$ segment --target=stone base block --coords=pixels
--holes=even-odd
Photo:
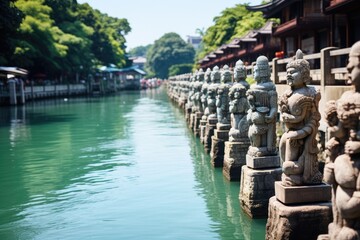
[[[204,143],[204,148],[206,153],[210,153],[212,145],[212,136],[214,135],[214,131],[216,127],[216,124],[211,124],[207,123],[206,126],[205,130]]]
[[[224,156],[223,175],[230,181],[240,181],[241,171],[242,166],[247,164],[246,163],[246,154],[250,143],[247,139],[247,141],[239,142],[228,142],[230,141],[225,142]]]
[[[231,127],[231,125],[229,124],[217,123],[217,129],[220,130],[225,130],[229,131]]]
[[[229,137],[229,130],[225,130],[215,129],[214,132],[214,137],[223,141],[228,141]]]
[[[196,112],[195,115],[194,126],[193,130],[196,137],[200,137],[200,123],[203,113],[199,112]]]
[[[276,168],[280,166],[280,157],[278,156],[270,156],[258,157],[254,157],[250,155],[246,155],[246,165],[251,168],[255,169],[259,169]]]
[[[275,182],[275,195],[278,200],[285,204],[298,204],[303,203],[324,202],[331,201],[331,186],[327,184],[314,185],[304,186],[291,186],[287,187],[282,185],[280,180],[279,182]]]
[[[282,169],[280,168],[266,169],[260,170],[256,169],[252,169],[244,165],[242,168],[239,198],[241,207],[249,216],[253,218],[260,217],[266,217],[268,212],[268,206],[269,198],[275,195],[274,185],[275,181],[279,181],[281,179]]]
[[[211,164],[215,167],[223,167],[224,155],[224,150],[225,144],[224,146],[225,141],[221,139],[216,138],[216,136],[212,136],[212,142],[210,154],[211,158]]]
[[[200,120],[200,141],[203,145],[204,143],[205,136],[206,122],[208,121],[204,120]]]
[[[210,117],[210,115],[207,119],[207,124],[211,125],[215,125],[215,128],[218,121],[216,117]]]
[[[194,130],[196,118],[196,114],[195,113],[191,113],[190,118],[189,127],[193,132]]]
[[[332,212],[331,203],[329,202],[314,204],[306,204],[291,206],[287,206],[277,200],[275,196],[270,198],[269,203],[269,212],[266,227],[266,239],[269,240],[316,240],[319,234],[327,233],[328,225],[332,220]]]

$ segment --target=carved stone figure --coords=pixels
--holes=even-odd
[[[318,109],[318,105],[321,97],[320,92],[315,90],[315,88],[306,85],[311,80],[310,75],[310,67],[308,61],[304,60],[302,50],[298,50],[296,54],[296,59],[287,64],[287,82],[290,87],[279,99],[279,105],[282,120],[286,127],[286,131],[281,137],[279,145],[280,157],[283,163],[282,185],[287,186],[320,184],[322,180],[322,176],[318,169],[318,164],[317,155],[318,151],[316,137],[321,116]]]
[[[203,120],[206,120],[208,115],[209,115],[209,110],[207,107],[207,94],[208,86],[210,85],[211,81],[211,69],[209,68],[208,67],[204,75],[204,82],[201,89],[201,98],[202,106],[204,110]]]
[[[235,82],[229,91],[229,111],[231,115],[230,120],[231,118],[231,128],[229,134],[229,141],[231,142],[240,140],[248,137],[248,130],[249,126],[246,118],[248,109],[248,102],[246,96],[246,92],[249,88],[250,85],[245,81],[246,75],[246,69],[241,60],[236,62],[234,70],[234,78]]]
[[[193,84],[194,93],[193,94],[193,101],[194,105],[193,108],[194,108],[193,112],[203,112],[203,106],[201,100],[201,94],[202,96],[201,90],[204,79],[204,73],[202,69],[199,69],[197,72],[196,80]]]
[[[209,116],[207,117],[216,118],[217,110],[216,102],[217,88],[218,88],[221,77],[221,74],[218,66],[215,66],[212,71],[211,74],[211,83],[208,88],[207,105],[208,103]]]
[[[325,167],[324,174],[324,179],[327,183],[332,184],[333,192],[332,200],[333,208],[333,221],[329,226],[329,235],[320,239],[360,239],[360,142],[360,47],[360,41],[354,44],[351,49],[349,55],[349,62],[347,66],[349,77],[349,81],[353,87],[353,89],[344,93],[338,101],[328,103],[326,111],[326,119],[329,125],[330,133],[331,138],[327,144],[328,162]]]
[[[251,85],[250,89],[247,91],[247,95],[250,108],[248,112],[247,119],[250,125],[248,134],[251,144],[249,148],[248,155],[257,157],[275,155],[276,153],[276,137],[275,130],[277,107],[277,94],[275,86],[270,79],[270,70],[268,60],[265,56],[259,56],[256,61],[256,66],[254,66],[254,79],[256,80],[256,84]]]
[[[226,65],[222,68],[221,75],[221,84],[218,86],[217,91],[216,102],[217,112],[218,124],[230,124],[229,109],[229,102],[228,95],[231,82],[232,78],[230,68]]]

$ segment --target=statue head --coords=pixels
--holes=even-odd
[[[197,73],[197,81],[203,82],[204,80],[204,72],[202,68],[200,68]]]
[[[230,70],[228,66],[229,65],[224,65],[221,72],[221,83],[230,83],[232,79],[231,71]]]
[[[198,70],[196,70],[191,76],[191,82],[195,82],[197,79],[197,74]]]
[[[351,47],[349,55],[349,61],[347,67],[349,80],[348,82],[355,86],[356,91],[360,91],[360,41],[358,41]]]
[[[207,68],[205,73],[204,78],[206,83],[210,83],[211,81],[211,69],[209,68]]]
[[[304,59],[303,58],[303,54],[302,52],[299,48],[296,53],[295,59],[287,64],[286,68],[287,70],[287,80],[289,85],[293,88],[298,88],[310,83],[311,79],[310,74],[310,66],[308,61]]]
[[[238,60],[236,63],[234,70],[234,82],[238,82],[243,81],[245,80],[247,76],[246,73],[246,68],[241,60]]]
[[[218,66],[215,66],[212,71],[211,74],[211,82],[214,83],[219,83],[221,78],[221,74]]]
[[[268,58],[265,56],[259,56],[256,61],[256,66],[254,66],[254,79],[258,82],[266,82],[270,81],[270,70]]]

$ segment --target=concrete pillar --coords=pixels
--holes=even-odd
[[[10,104],[12,105],[16,105],[17,103],[16,86],[16,81],[12,79],[11,78],[8,82],[9,92]]]

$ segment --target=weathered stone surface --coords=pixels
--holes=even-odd
[[[271,156],[255,157],[247,154],[246,157],[246,165],[251,168],[253,169],[257,169],[274,168],[280,167],[280,160],[279,156]]]
[[[201,112],[196,112],[195,115],[195,119],[193,131],[196,137],[200,137],[200,122],[202,118],[202,114],[203,115]]]
[[[204,143],[204,148],[206,153],[210,153],[211,149],[212,141],[212,136],[214,135],[214,131],[216,128],[217,119],[215,118],[208,118],[208,119],[205,130]]]
[[[326,233],[327,231],[327,225],[331,222],[332,218],[331,203],[329,202],[314,204],[308,204],[287,206],[277,200],[275,196],[270,198],[269,203],[269,211],[266,229],[266,240],[315,240],[319,234]]]
[[[252,84],[246,93],[249,105],[249,109],[247,113],[247,120],[249,124],[249,128],[248,135],[250,139],[251,145],[249,148],[248,154],[256,157],[264,156],[275,155],[277,151],[276,146],[276,136],[275,132],[276,128],[277,106],[277,94],[275,85],[270,78],[270,69],[267,57],[263,56],[259,56],[256,61],[256,66],[254,66],[254,78],[257,84]]]
[[[210,154],[211,158],[211,164],[215,167],[223,167],[224,155],[224,150],[225,144],[224,146],[225,141],[221,139],[219,139],[214,136],[212,136],[212,142]]]
[[[248,139],[244,139],[244,141],[240,142],[228,142],[230,141],[225,142],[224,159],[223,171],[223,175],[230,181],[240,181],[241,171],[242,166],[246,164],[246,154],[250,143]]]
[[[296,59],[288,63],[286,67],[287,71],[287,82],[290,87],[279,99],[279,103],[280,117],[286,128],[286,130],[282,136],[279,143],[279,151],[284,174],[282,178],[282,184],[286,186],[292,186],[322,184],[322,176],[318,167],[318,152],[316,136],[321,116],[318,109],[319,102],[321,97],[320,92],[311,86],[306,86],[311,82],[310,71],[310,66],[308,61],[304,59],[301,50],[296,51]]]
[[[268,169],[264,170],[260,170],[252,169],[244,165],[242,168],[240,188],[239,198],[241,207],[249,216],[253,218],[258,217],[266,217],[268,212],[268,206],[269,198],[275,195],[274,186],[274,182],[280,180],[282,171],[281,168]]]
[[[230,129],[224,130],[215,129],[214,132],[214,137],[221,140],[226,141],[228,140],[228,136],[229,130]]]
[[[189,128],[193,131],[194,131],[195,122],[196,118],[195,120],[196,117],[196,114],[195,113],[191,113],[190,116]]]
[[[359,159],[360,153],[360,124],[359,126],[360,113],[360,40],[351,47],[349,55],[349,62],[347,66],[349,79],[348,83],[351,83],[352,89],[343,93],[341,97],[336,101],[328,102],[325,112],[326,119],[329,126],[328,130],[330,140],[326,143],[327,161],[324,172],[324,180],[328,183],[332,185],[333,222],[328,227],[329,239],[360,239],[360,163]]]
[[[285,204],[295,204],[293,203],[299,204],[304,203],[327,202],[331,200],[331,186],[327,184],[316,185],[304,186],[295,186],[287,187],[282,185],[281,182],[275,182],[275,195],[278,200]]]
[[[200,141],[203,145],[204,143],[205,135],[206,127],[206,123],[207,121],[202,119],[200,122]]]

